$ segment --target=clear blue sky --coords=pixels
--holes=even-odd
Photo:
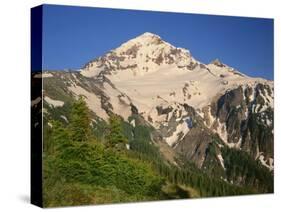
[[[96,8],[44,5],[43,16],[43,65],[44,69],[54,70],[65,69],[79,69],[87,62],[103,54],[112,49],[117,47],[124,42],[145,32],[151,32],[157,34],[166,41],[178,47],[187,48],[196,59],[204,63],[208,63],[214,59],[219,58],[222,62],[231,66],[248,75],[262,77],[273,80],[273,19],[267,19],[201,15],[177,13],[170,13],[129,10],[120,10]]]

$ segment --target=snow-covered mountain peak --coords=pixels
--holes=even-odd
[[[153,42],[153,41],[161,39],[161,37],[159,35],[151,33],[152,32],[146,32],[140,35],[135,38],[132,39],[128,42],[132,41],[147,42],[145,43]]]
[[[231,90],[240,86],[249,85],[254,86],[258,83],[263,83],[265,80],[249,77],[226,65],[217,59],[210,64],[206,65],[194,59],[186,49],[176,47],[163,40],[159,36],[152,33],[147,32],[120,45],[120,46],[104,55],[90,62],[82,69],[81,74],[87,77],[92,77],[99,80],[106,85],[105,80],[109,81],[120,91],[130,96],[132,103],[139,108],[139,112],[143,113],[144,117],[149,116],[151,110],[164,101],[169,103],[176,102],[183,104],[187,104],[197,109],[201,109],[212,102],[215,97],[221,95],[227,90]]]
[[[156,37],[160,38],[160,36],[156,34],[150,32],[146,32],[137,37]]]
[[[146,32],[134,38],[127,41],[117,48],[112,51],[116,53],[117,54],[121,54],[121,55],[130,53],[134,53],[140,49],[146,49],[146,53],[149,54],[150,54],[157,49],[164,48],[162,47],[169,48],[175,48],[170,44],[162,40],[161,37],[155,34],[148,32]]]
[[[140,112],[146,113],[152,108],[159,104],[159,101],[185,103],[197,109],[200,109],[210,104],[213,99],[218,95],[222,95],[226,90],[233,89],[246,84],[254,86],[258,83],[264,83],[264,79],[251,78],[226,65],[217,59],[207,65],[201,63],[194,59],[186,49],[176,47],[164,41],[157,35],[147,32],[124,43],[117,48],[98,58],[88,63],[81,72],[82,75],[98,79],[102,82],[107,78],[117,89],[131,97],[133,104],[137,106]]]
[[[198,64],[191,56],[189,51],[183,48],[178,48],[161,39],[161,37],[149,32],[143,34],[124,43],[117,48],[109,52],[105,55],[92,61],[85,65],[83,69],[82,74],[87,77],[95,77],[101,74],[115,75],[122,72],[121,76],[122,75],[133,76],[141,75],[145,75],[157,71],[162,68],[167,68],[167,67],[180,69],[185,70],[190,70],[194,69],[195,65]]]
[[[131,39],[124,43],[113,51],[120,52],[125,51],[133,46],[144,47],[146,47],[152,45],[157,45],[164,42],[161,38],[161,37],[155,34],[148,32],[146,32],[136,37]]]

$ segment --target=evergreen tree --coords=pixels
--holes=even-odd
[[[43,133],[44,135],[44,153],[51,155],[56,153],[61,147],[70,143],[69,134],[69,132],[63,125],[60,121],[53,120],[49,122],[50,126],[46,126]]]
[[[91,127],[90,125],[91,121],[90,116],[90,112],[82,96],[80,96],[78,100],[75,101],[72,107],[70,117],[70,127],[69,125],[70,131],[70,135],[72,140],[78,142],[84,142],[88,140],[91,134]]]
[[[61,122],[57,121],[53,121],[52,124],[52,139],[54,144],[53,145],[53,152],[58,151],[59,151],[63,148],[69,145],[71,142],[69,134],[69,131],[63,126]]]
[[[122,132],[121,119],[116,115],[111,115],[109,119],[109,123],[108,132],[106,137],[107,143],[105,144],[109,147],[124,147],[128,142],[127,138],[124,135],[123,130]]]

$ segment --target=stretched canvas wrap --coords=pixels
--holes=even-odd
[[[31,199],[33,204],[43,207],[52,207],[182,199],[273,193],[274,183],[274,122],[273,45],[273,19],[267,19],[130,10],[48,5],[42,5],[31,9],[31,111],[31,160],[32,172]]]

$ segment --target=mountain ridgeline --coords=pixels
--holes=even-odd
[[[125,43],[104,55],[89,62],[79,71],[47,71],[32,74],[34,78],[43,78],[43,96],[32,99],[32,107],[37,108],[43,101],[43,110],[38,112],[43,114],[44,136],[44,187],[44,205],[49,206],[119,202],[235,195],[265,193],[273,193],[274,149],[274,104],[274,94],[273,81],[250,77],[221,62],[217,59],[209,64],[203,64],[195,59],[188,50],[175,47],[163,40],[157,35],[147,32]]]

